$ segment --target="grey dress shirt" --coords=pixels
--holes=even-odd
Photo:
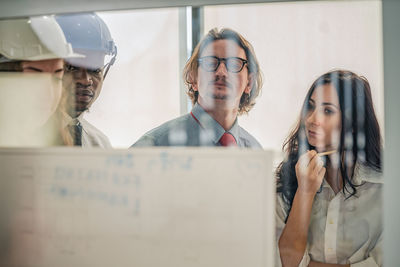
[[[207,113],[200,105],[196,103],[191,112],[182,116],[167,122],[143,135],[132,147],[141,146],[220,146],[219,140],[225,132],[224,128]],[[232,134],[236,140],[238,147],[258,148],[262,148],[259,142],[251,135],[248,132],[238,125],[237,118],[228,132]]]

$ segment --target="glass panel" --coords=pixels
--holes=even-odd
[[[0,136],[0,146],[48,146],[68,144],[78,144],[86,147],[95,146],[123,148],[127,148],[142,135],[144,130],[153,128],[165,121],[179,115],[179,88],[180,84],[179,55],[179,17],[178,8],[146,10],[79,14],[53,15],[0,21],[1,39],[1,59],[0,63],[1,85],[1,126],[5,129]],[[15,90],[23,86],[25,90]],[[76,117],[80,125],[75,123]],[[35,112],[29,109],[35,107]]]
[[[279,151],[288,135],[284,160],[277,160],[276,176],[277,180],[276,233],[280,253],[276,260],[287,266],[306,265],[319,262],[342,264],[375,262],[382,265],[382,202],[381,133],[374,114],[374,105],[381,129],[383,129],[383,78],[381,1],[314,1],[312,2],[280,3],[264,5],[212,6],[204,8],[204,29],[217,28],[231,28],[243,34],[253,45],[265,76],[264,92],[249,115],[240,117],[240,123],[261,142],[264,148]],[[357,257],[360,252],[366,256]]]
[[[303,99],[312,82],[322,74],[336,68],[348,69],[366,77],[370,83],[377,115],[383,131],[383,75],[381,1],[312,1],[304,2],[219,6],[204,6],[204,27],[206,31],[214,27],[220,28],[225,27],[234,29],[244,35],[254,47],[264,75],[263,93],[248,116],[240,116],[240,124],[258,139],[264,148],[280,151],[284,140],[299,115]]]
[[[181,75],[179,68],[179,18],[178,9],[159,9],[119,12],[109,12],[99,13],[108,26],[118,47],[118,58],[105,80],[101,95],[92,109],[87,115],[87,119],[100,128],[104,129],[104,133],[109,137],[114,147],[129,147],[147,130],[155,127],[166,121],[179,115],[179,88]]]
[[[374,148],[369,141],[365,117],[373,117],[369,104],[365,100],[367,90],[346,90],[366,86],[362,78],[344,71],[325,76],[320,75],[334,69],[346,69],[366,77],[371,85],[372,97],[380,126],[383,131],[383,79],[381,1],[306,1],[308,2],[214,6],[204,6],[204,20],[192,20],[193,24],[207,33],[212,28],[230,28],[242,34],[254,47],[264,78],[263,92],[248,115],[239,116],[239,123],[262,144],[262,148],[275,152],[277,163],[282,160],[281,148],[290,130],[300,117],[297,143],[291,144],[298,156],[310,149],[319,151],[314,164],[331,172],[319,175],[313,193],[327,201],[314,201],[319,218],[311,221],[310,228],[317,221],[328,228],[323,234],[313,233],[312,237],[319,240],[310,243],[309,249],[318,252],[324,247],[326,253],[310,253],[316,261],[348,263],[347,252],[355,248],[376,246],[374,261],[380,263],[379,236],[382,225],[380,199],[382,192],[378,173],[361,177],[372,187],[355,186],[358,178],[352,174],[364,171],[360,165]],[[86,142],[98,147],[100,140],[83,140],[82,135],[90,129],[109,138],[114,148],[127,148],[150,130],[176,117],[187,103],[181,100],[182,73],[181,62],[189,47],[182,47],[183,26],[182,9],[172,8],[98,13],[100,26],[104,22],[113,37],[111,42],[107,30],[97,32],[87,31],[76,40],[81,41],[92,34],[101,34],[108,41],[100,44],[107,53],[97,57],[104,50],[87,52],[94,42],[72,50],[74,39],[63,30],[65,35],[58,35],[59,30],[51,20],[63,27],[60,16],[52,16],[0,21],[1,54],[0,61],[0,146],[17,146],[82,145]],[[144,161],[140,150],[100,151],[89,169],[84,153],[55,153],[57,161],[48,156],[38,157],[42,162],[36,167],[29,150],[18,150],[27,156],[25,169],[15,165],[6,173],[12,178],[17,171],[22,182],[17,181],[15,188],[24,189],[22,211],[27,217],[35,212],[33,205],[54,204],[45,198],[49,194],[64,202],[66,195],[75,201],[77,196],[114,205],[116,201],[114,193],[122,192],[135,195],[134,208],[139,211],[143,177],[134,173],[139,168],[152,182],[145,190],[158,204],[160,200],[153,190],[161,174],[174,177],[173,167],[185,172],[190,169],[198,176],[201,190],[197,191],[189,181],[185,190],[178,186],[165,191],[161,186],[155,189],[162,191],[167,200],[170,193],[172,202],[162,201],[168,207],[159,213],[152,213],[152,201],[145,203],[149,216],[155,216],[179,233],[174,224],[165,221],[165,216],[175,216],[167,209],[184,206],[187,210],[176,210],[185,219],[188,210],[196,218],[198,204],[220,196],[219,189],[231,188],[230,177],[239,178],[234,189],[260,192],[253,200],[260,205],[254,214],[261,228],[264,220],[271,228],[275,219],[271,214],[275,206],[263,196],[274,197],[275,185],[247,187],[250,179],[257,177],[261,185],[275,171],[269,164],[273,154],[262,151],[206,152],[232,161],[229,168],[221,168],[221,161],[210,158],[192,168],[196,158],[189,155],[184,160],[178,155],[173,161],[164,151],[154,150],[151,158]],[[217,104],[232,99],[241,100],[243,95],[238,89],[248,90],[254,63],[237,45],[238,37],[223,42],[212,40],[200,51],[201,60],[194,59],[192,95],[199,95],[200,81],[210,100],[205,108],[184,115],[194,121],[195,128],[170,126],[168,144],[188,144],[189,132],[194,128],[200,143],[212,146],[236,145],[237,139],[222,125],[229,114],[234,122],[237,114],[235,109],[212,110]],[[305,123],[306,118],[316,124],[321,115],[334,119],[326,138],[319,138],[319,133]],[[346,208],[329,210],[319,206],[341,196],[340,192],[353,194],[357,188],[362,196],[339,199]],[[291,198],[299,187],[298,182],[311,176],[297,174],[297,156],[290,167]],[[230,171],[213,180],[221,187],[215,191],[199,175],[215,169]],[[216,226],[229,236],[224,225],[234,223],[235,206],[229,206],[227,220]],[[68,115],[71,122],[81,115],[91,124],[83,128],[81,122],[66,126],[62,116]],[[256,252],[262,265],[266,256],[262,247],[265,243],[256,241],[257,251],[248,245],[249,252]],[[8,162],[20,162],[12,150],[4,149],[6,169]],[[187,247],[185,260],[196,263],[196,247]],[[212,80],[221,69],[234,78],[230,81]],[[377,148],[378,157],[366,163],[375,166],[367,171],[380,171],[380,156]],[[216,131],[202,131],[204,124],[218,130],[222,138],[210,141]],[[352,263],[361,261],[371,251],[362,251],[351,259]],[[244,165],[240,159],[236,162],[235,153],[255,158]],[[339,230],[337,237],[324,239],[324,233]],[[264,204],[269,208],[269,216],[257,214],[257,210],[264,210]],[[288,214],[281,213],[281,226],[285,227]],[[354,244],[348,244],[346,238],[360,232],[354,239]],[[84,193],[79,189],[84,178],[88,181]],[[204,235],[191,230],[204,245]],[[226,88],[226,95],[215,93],[217,88]],[[242,238],[249,239],[246,232],[234,231]],[[127,204],[127,197],[118,199],[119,206]],[[95,194],[89,182],[93,182],[100,190]],[[221,209],[234,202],[222,200]],[[109,182],[119,189],[110,192]],[[59,166],[63,158],[70,166]],[[211,200],[209,207],[212,215],[215,211]],[[173,197],[176,192],[185,202]],[[8,217],[0,224],[8,226]],[[371,238],[365,247],[364,237]],[[75,23],[76,28],[85,27],[80,23]],[[245,132],[236,127],[236,134]],[[195,229],[192,220],[188,229]],[[283,164],[277,170],[280,177]],[[44,178],[41,185],[36,178]],[[3,41],[11,36],[14,41]],[[282,199],[290,204],[293,199]],[[47,130],[57,136],[48,136]],[[237,98],[228,94],[233,91]],[[222,248],[226,245],[221,237]],[[99,214],[104,215],[100,205]],[[198,157],[204,154],[193,152]],[[27,244],[34,247],[35,241]]]

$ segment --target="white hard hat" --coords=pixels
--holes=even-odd
[[[0,20],[0,53],[3,57],[0,58],[0,62],[16,60],[26,60],[33,61],[60,58],[79,58],[84,56],[73,52],[71,44],[67,42],[63,32],[53,16],[39,16],[21,19]]]

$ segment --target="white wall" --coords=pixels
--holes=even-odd
[[[162,123],[179,115],[179,83],[180,79],[179,60],[178,9],[173,7],[168,9],[154,9],[148,10],[98,13],[108,25],[118,49],[118,54],[116,62],[111,68],[105,80],[101,94],[85,117],[106,134],[114,147],[129,147],[144,133]]]
[[[248,115],[240,118],[241,125],[255,135],[265,148],[279,150],[290,129],[294,124],[300,113],[301,106],[307,91],[314,80],[322,74],[335,68],[342,68],[350,70],[364,76],[370,81],[375,105],[380,123],[383,130],[383,76],[382,31],[381,5],[380,1],[313,1],[303,2],[221,6],[206,7],[204,12],[205,16],[205,31],[215,27],[229,27],[243,34],[253,45],[265,77],[263,92],[255,107]]]

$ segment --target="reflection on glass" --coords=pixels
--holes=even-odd
[[[62,87],[61,80],[48,73],[36,74],[29,74],[13,72],[0,72],[0,123],[1,127],[0,136],[0,146],[44,146],[48,145],[48,141],[47,137],[56,133],[50,132],[40,134],[40,128],[49,118],[54,112],[58,106],[61,95]]]
[[[241,37],[216,39],[202,43],[193,54],[185,70],[179,69],[179,51],[188,49],[179,46],[180,30],[179,9],[147,10],[46,16],[0,21],[0,146],[43,146],[66,145],[73,146],[128,147],[154,127],[179,116],[179,87],[183,70],[189,91],[188,95],[195,105],[192,112],[164,127],[162,140],[155,145],[231,145],[236,142],[239,146],[260,147],[279,151],[284,137],[298,113],[302,110],[296,130],[289,136],[287,156],[278,169],[280,198],[278,204],[279,213],[278,235],[281,239],[279,259],[290,265],[298,265],[301,260],[336,263],[371,262],[381,264],[381,189],[380,132],[377,121],[383,124],[383,88],[381,34],[381,1],[322,1],[204,7],[204,30],[230,28],[243,34],[256,49],[258,62],[238,41]],[[305,226],[303,230],[311,229],[312,234],[304,239],[285,234],[294,226]],[[350,69],[367,76],[371,84],[354,73],[346,71],[333,71],[318,78],[307,93],[310,83],[318,74],[337,68]],[[299,189],[311,190],[312,199],[296,201]],[[303,249],[289,259],[287,252],[297,241]],[[300,223],[295,213],[309,214],[309,223]],[[251,134],[238,127],[237,114],[247,114],[251,110],[251,116],[241,116],[239,121]],[[296,209],[296,203],[310,203],[307,209]],[[192,120],[193,125],[179,124],[182,118]],[[231,136],[224,132],[231,130],[233,122],[237,125]],[[310,165],[311,160],[315,170],[311,178]],[[265,84],[261,84],[261,71],[265,77]],[[216,110],[222,102],[230,104]],[[372,104],[372,98],[376,106],[376,116]],[[351,237],[351,244],[342,237]],[[303,96],[307,96],[301,108]]]
[[[80,58],[84,56],[73,52],[71,44],[67,42],[63,33],[53,16],[42,16],[24,19],[6,20],[0,21],[0,75],[0,91],[2,104],[0,108],[2,130],[0,141],[0,146],[41,146],[52,145],[46,137],[62,134],[58,130],[58,125],[53,129],[42,129],[41,127],[55,111],[59,103],[62,90],[61,82],[64,72],[64,63],[63,58]]]
[[[264,148],[280,151],[281,143],[300,106],[299,99],[305,94],[304,90],[318,73],[340,67],[357,71],[366,75],[372,85],[372,94],[375,101],[379,121],[383,126],[383,88],[381,34],[381,1],[350,1],[348,2],[326,1],[219,6],[204,6],[204,29],[219,28],[231,28],[240,32],[253,44],[265,79],[264,92],[258,99],[258,103],[250,116],[243,116],[239,118],[241,125],[254,135]],[[128,147],[146,132],[160,124],[180,115],[180,86],[182,69],[179,69],[179,51],[187,48],[180,46],[179,40],[183,34],[180,30],[179,9],[175,8],[161,9],[97,13],[107,27],[114,43],[118,45],[118,55],[114,65],[110,64],[114,53],[107,52],[104,61],[97,67],[87,70],[108,72],[102,84],[101,94],[87,91],[85,95],[80,95],[81,99],[95,99],[83,116],[85,120],[95,127],[106,136],[114,147]],[[2,60],[0,68],[13,71],[20,69],[20,65]],[[35,34],[44,40],[48,31],[36,30],[43,26],[34,22]],[[55,50],[72,46],[74,39],[70,39],[70,45],[53,45]],[[66,70],[76,70],[74,64],[66,64]],[[32,46],[24,51],[33,53],[36,48]],[[72,27],[73,23],[65,22],[66,27]],[[272,132],[270,125],[275,125]],[[56,16],[61,24],[60,16]],[[52,42],[44,42],[45,46]],[[63,38],[69,38],[67,33]]]
[[[36,18],[1,21],[1,47],[0,72],[50,72],[59,78],[63,78],[62,98],[57,109],[43,126],[41,132],[50,139],[43,143],[39,142],[33,145],[73,145],[111,147],[108,136],[116,147],[128,147],[143,133],[143,129],[179,115],[179,76],[178,14],[177,9],[161,10],[142,11],[101,13],[101,17],[95,13],[83,14],[70,14],[40,17],[45,22],[41,22]],[[3,145],[33,146],[29,143],[11,144],[4,140]],[[119,48],[122,55],[117,57],[117,41],[121,42]],[[25,84],[29,84],[29,78],[26,78]],[[127,23],[132,27],[126,27]]]
[[[383,129],[383,73],[381,0],[362,1],[302,1],[278,3],[204,6],[204,29],[215,27],[226,27],[234,29],[245,35],[255,48],[265,80],[263,92],[250,116],[243,116],[239,118],[241,125],[252,133],[260,142],[264,148],[280,151],[285,137],[298,115],[298,111],[301,107],[301,102],[311,81],[315,80],[319,74],[338,68],[350,69],[365,75],[370,82],[378,119]]]

